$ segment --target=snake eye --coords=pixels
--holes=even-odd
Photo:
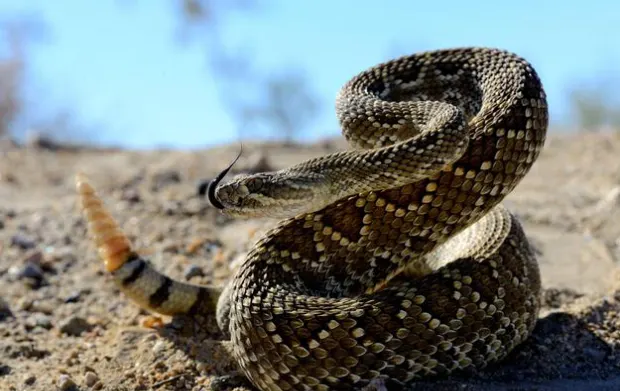
[[[247,185],[248,188],[253,191],[257,191],[260,190],[263,185],[263,180],[257,177],[252,177],[254,178],[249,179]]]

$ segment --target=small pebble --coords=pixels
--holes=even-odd
[[[10,374],[11,372],[11,367],[7,365],[0,364],[0,376],[5,376]]]
[[[159,340],[153,345],[152,350],[155,353],[159,353],[166,349],[166,344],[164,341],[160,340]]]
[[[121,199],[132,203],[136,203],[141,202],[142,199],[137,189],[131,188],[129,188],[122,191],[121,195]]]
[[[84,381],[87,387],[93,387],[99,380],[98,376],[93,372],[91,371],[87,371],[84,376]]]
[[[9,317],[13,316],[12,312],[7,301],[0,297],[0,321],[2,321]]]
[[[74,291],[64,299],[64,303],[74,303],[79,302],[79,301],[81,297],[81,292],[79,291]]]
[[[184,276],[187,281],[193,277],[200,277],[204,276],[204,272],[202,268],[199,266],[194,264],[190,264],[185,270],[184,272]]]
[[[52,326],[51,318],[49,316],[42,313],[35,313],[31,315],[26,319],[26,326],[30,327],[31,329],[37,327],[41,327],[45,329],[50,329]]]
[[[63,333],[73,336],[78,336],[85,332],[90,330],[93,326],[84,319],[76,316],[73,316],[63,320],[59,324],[59,330]]]
[[[24,384],[27,385],[33,385],[36,381],[36,376],[34,375],[27,375],[25,379],[24,380]]]
[[[65,391],[77,389],[77,385],[68,375],[64,374],[63,374],[59,376],[58,382],[58,386],[60,390]]]
[[[19,248],[23,250],[27,250],[36,247],[36,243],[35,240],[27,236],[21,234],[17,234],[12,236],[11,241],[11,245]]]
[[[41,286],[44,279],[43,271],[39,265],[35,263],[29,262],[19,266],[13,266],[9,268],[8,272],[11,277],[15,279],[22,280],[26,280],[25,282],[34,288],[37,288]]]
[[[23,297],[18,300],[17,305],[17,309],[21,311],[30,311],[32,307],[33,303],[32,299],[27,297]]]
[[[196,365],[196,370],[201,374],[203,374],[207,372],[210,368],[210,367],[207,363],[203,362],[198,362]]]
[[[53,313],[56,307],[50,301],[38,300],[34,300],[31,305],[30,310],[32,312],[40,312],[49,315]]]
[[[42,280],[43,278],[43,272],[40,266],[34,263],[30,263],[25,264],[23,268],[21,268],[19,275],[18,275],[20,279],[23,278],[29,278],[33,279]]]

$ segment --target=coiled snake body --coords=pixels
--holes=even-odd
[[[258,241],[223,292],[214,287],[199,287],[169,279],[136,255],[83,176],[79,177],[78,188],[91,231],[106,265],[123,291],[140,305],[164,314],[196,313],[217,316],[220,327],[229,333],[234,358],[241,371],[260,390],[334,390],[359,388],[380,377],[404,384],[420,377],[447,374],[466,368],[480,368],[503,358],[529,335],[535,324],[539,307],[540,281],[538,265],[517,219],[499,204],[529,170],[543,147],[548,121],[546,97],[537,74],[527,61],[507,51],[483,48],[460,48],[415,54],[378,65],[356,76],[343,87],[337,99],[337,111],[344,135],[354,149],[306,161],[285,170],[238,177],[214,190],[213,203],[232,215],[288,217]]]

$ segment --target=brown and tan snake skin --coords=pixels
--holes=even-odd
[[[461,48],[420,53],[397,59],[366,70],[347,83],[338,95],[336,109],[344,135],[354,149],[317,158],[281,171],[236,177],[230,183],[212,187],[209,197],[213,205],[232,215],[288,217],[259,240],[225,289],[187,285],[162,275],[132,251],[129,243],[84,177],[79,175],[77,185],[89,229],[110,272],[125,294],[139,305],[163,314],[199,314],[214,317],[229,336],[234,359],[242,373],[260,390],[358,390],[374,379],[385,378],[402,385],[422,377],[447,374],[467,368],[478,369],[501,359],[528,337],[536,322],[539,307],[540,279],[537,262],[517,219],[499,204],[527,173],[543,148],[548,122],[547,100],[538,76],[530,64],[512,53],[488,48]]]

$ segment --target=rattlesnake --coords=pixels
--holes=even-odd
[[[242,373],[260,390],[338,390],[365,387],[372,379],[388,379],[401,385],[424,376],[443,375],[467,368],[476,369],[501,359],[530,335],[539,310],[540,278],[537,262],[517,219],[499,203],[530,169],[543,147],[548,121],[546,98],[538,76],[529,63],[513,53],[490,48],[461,48],[430,51],[400,58],[369,68],[345,84],[337,98],[336,109],[345,137],[354,149],[316,158],[281,171],[237,177],[223,185],[210,187],[211,204],[232,215],[287,217],[255,244],[225,290],[180,283],[159,273],[131,250],[130,244],[106,210],[85,177],[79,175],[77,185],[90,230],[109,271],[123,291],[139,305],[164,314],[200,314],[217,318],[219,326],[229,335],[232,354]]]

